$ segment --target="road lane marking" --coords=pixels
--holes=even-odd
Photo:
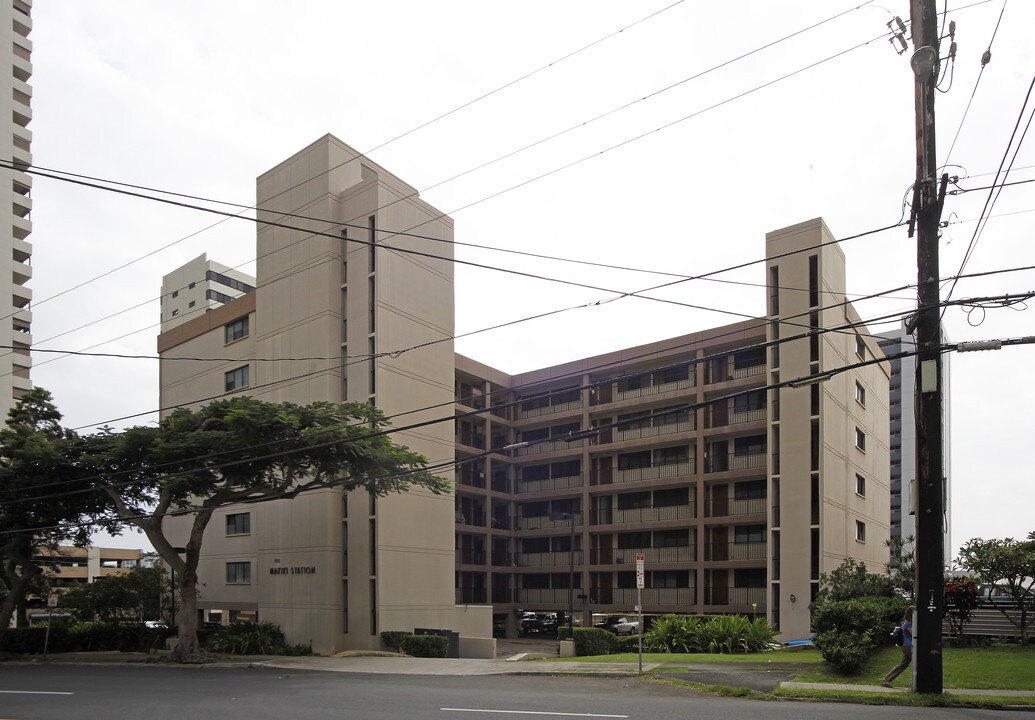
[[[549,716],[581,717],[604,718],[628,718],[628,715],[583,713],[558,712],[546,711],[502,710],[496,709],[458,708],[440,708],[441,711],[464,712],[472,712],[506,714]]]
[[[0,690],[0,694],[22,694],[45,695],[74,695],[74,692],[43,691],[27,691],[5,690]]]

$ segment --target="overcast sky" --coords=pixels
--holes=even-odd
[[[422,198],[455,217],[456,241],[626,266],[655,273],[620,272],[459,247],[458,258],[626,291],[661,283],[664,272],[691,275],[763,258],[765,232],[821,215],[838,238],[897,223],[915,171],[913,81],[908,54],[896,55],[886,25],[895,13],[908,21],[908,1],[881,0],[880,5],[836,0],[705,2],[536,1],[515,4],[388,0],[353,2],[80,0],[36,3],[33,12],[33,157],[38,166],[251,205],[256,176],[326,133],[334,134],[422,191]],[[37,348],[154,355],[161,276],[199,254],[254,273],[255,229],[251,222],[218,217],[37,177],[33,189],[33,337]],[[1035,432],[1034,345],[952,357],[953,549],[970,537],[1022,536],[1034,528],[1035,484],[1028,448]],[[1035,2],[1011,1],[992,40],[1003,1],[949,0],[960,53],[936,100],[939,159],[966,189],[988,186],[1002,161],[1035,70]],[[632,297],[460,339],[456,351],[513,373],[764,314],[763,288],[697,281],[657,295],[715,309],[695,310]],[[32,381],[53,391],[69,426],[81,427],[149,411],[158,407],[157,361],[36,355]],[[456,269],[457,333],[612,297],[605,293],[461,266]],[[965,271],[991,271],[1035,265],[1035,182],[1004,189]],[[915,241],[898,229],[845,242],[849,293],[863,295],[916,282]],[[1024,305],[1004,309],[948,310],[945,331],[955,341],[1032,335],[1035,315]],[[977,190],[946,199],[941,277],[956,274],[989,191]],[[954,298],[1031,291],[1035,272],[1019,271],[959,282]],[[910,289],[857,306],[863,319],[908,311],[916,295]],[[1017,153],[1010,181],[1035,179],[1035,137]],[[757,264],[721,278],[763,284],[763,265]],[[993,52],[962,128],[985,48]],[[449,178],[532,144],[536,146],[451,182]],[[818,23],[823,24],[736,61],[728,62]],[[140,547],[144,536],[130,534],[117,544]],[[454,109],[439,121],[394,139]]]

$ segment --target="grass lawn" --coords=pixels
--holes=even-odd
[[[971,649],[945,648],[943,652],[943,683],[946,688],[1030,690],[1035,690],[1035,647],[1024,647],[1017,645],[1002,645],[989,648],[975,648]],[[860,675],[847,677],[838,674],[823,663],[805,669],[795,679],[799,682],[836,683],[869,685],[878,684],[880,680],[899,660],[901,656],[898,647],[887,647],[877,652]],[[909,688],[911,683],[910,672],[907,668],[894,683],[895,687]]]
[[[817,650],[779,650],[761,653],[727,654],[699,653],[643,653],[643,663],[694,663],[727,662],[762,664],[769,662],[814,664],[822,662],[822,657]],[[572,658],[550,658],[557,661],[572,661],[595,663],[638,663],[638,653],[622,653],[613,655],[591,656]]]

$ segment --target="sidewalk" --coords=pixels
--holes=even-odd
[[[265,667],[289,670],[306,670],[332,672],[417,675],[444,675],[471,676],[475,675],[576,674],[614,676],[623,676],[637,673],[638,665],[634,663],[621,663],[611,664],[570,662],[548,662],[540,660],[515,661],[507,659],[470,659],[357,656],[335,658],[305,656],[301,657],[280,657],[258,660],[251,663],[252,667]],[[658,664],[643,664],[645,673]]]
[[[872,692],[877,693],[906,693],[911,691],[906,688],[889,688],[879,685],[860,685],[850,684],[816,683],[782,682],[779,687],[789,689],[803,689]],[[944,688],[944,694],[1006,697],[1035,697],[1035,691],[982,689],[964,689]]]

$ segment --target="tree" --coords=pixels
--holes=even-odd
[[[915,597],[915,557],[914,552],[915,536],[911,535],[904,537],[898,536],[884,542],[889,549],[890,560],[884,565],[886,573],[898,591],[912,601]]]
[[[304,492],[327,487],[364,488],[378,497],[419,485],[437,494],[449,489],[447,481],[428,472],[424,457],[390,441],[385,431],[388,423],[382,413],[370,405],[318,402],[304,406],[291,403],[272,404],[244,396],[211,403],[196,411],[178,408],[155,427],[136,427],[117,433],[107,430],[90,437],[89,463],[94,473],[105,478],[96,485],[107,496],[110,512],[122,521],[139,527],[177,577],[179,602],[178,643],[171,659],[181,662],[199,662],[205,659],[197,640],[197,572],[205,530],[215,510],[240,503],[290,499]],[[167,515],[191,516],[189,535],[180,554],[163,523]]]
[[[76,463],[79,450],[79,436],[60,426],[61,415],[53,404],[51,393],[41,388],[34,388],[21,398],[10,411],[6,428],[0,431],[0,579],[7,593],[0,612],[0,643],[13,616],[19,626],[26,623],[25,604],[28,592],[44,571],[44,565],[36,559],[40,548],[55,548],[59,543],[87,544],[92,527],[79,522],[99,507],[96,496],[78,492],[85,487]]]
[[[114,626],[128,620],[139,621],[159,618],[161,570],[156,568],[137,568],[127,573],[98,578],[94,582],[75,585],[61,594],[60,607],[70,610],[79,620],[96,620]]]
[[[1006,589],[1014,603],[1012,607],[996,606],[1010,622],[1020,629],[1022,643],[1027,643],[1029,638],[1029,618],[1035,609],[1035,531],[1031,531],[1026,540],[1015,540],[1011,538],[986,540],[979,538],[970,539],[960,550],[959,563],[980,577],[982,581],[999,585]],[[1011,615],[1011,610],[1018,611]]]
[[[950,633],[962,638],[966,624],[970,622],[974,611],[978,608],[979,592],[976,584],[971,578],[953,578],[946,582],[944,590],[945,608],[945,614],[950,626]]]

